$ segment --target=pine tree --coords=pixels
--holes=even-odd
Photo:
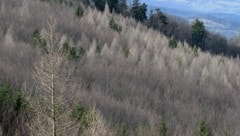
[[[159,132],[160,130],[159,136],[167,136],[167,131],[168,131],[165,121],[162,120],[160,124],[160,128]]]
[[[145,3],[141,4],[140,4],[139,0],[134,0],[132,6],[131,11],[130,9],[131,16],[137,20],[138,21],[145,21],[147,18],[146,11],[147,13],[147,5]]]
[[[100,10],[100,11],[104,11],[106,3],[107,4],[108,4],[110,11],[111,13],[113,10],[117,13],[120,13],[119,2],[119,0],[93,0],[94,3],[96,8]]]
[[[113,17],[112,17],[109,23],[109,27],[114,30],[120,33],[122,29],[122,27],[116,23],[116,22]]]
[[[197,18],[192,26],[191,30],[191,34],[192,42],[193,46],[196,46],[201,48],[204,49],[204,39],[206,35],[206,31],[205,28],[204,23],[200,21],[199,21]]]
[[[119,0],[107,0],[107,3],[109,7],[111,13],[113,10],[117,13],[121,12],[120,11],[118,6],[119,2]]]
[[[164,33],[165,33],[167,29],[166,27],[168,23],[167,22],[167,18],[164,14],[160,9],[155,9],[155,11],[151,10],[149,18],[147,22],[148,27],[151,27],[155,29],[159,30]]]
[[[118,9],[119,7],[119,13],[120,13],[125,16],[129,15],[128,6],[126,0],[119,0]]]
[[[93,0],[94,3],[96,8],[101,11],[104,11],[106,3],[106,0]]]
[[[13,88],[11,88],[9,84],[6,84],[0,83],[0,127],[2,131],[2,135],[4,136],[17,135],[16,133],[18,132],[18,134],[23,135],[24,135],[27,130],[26,124],[30,110],[28,101],[24,98],[21,92],[17,90],[13,90]],[[0,133],[1,135],[1,131]]]
[[[209,127],[208,126],[205,121],[200,121],[198,125],[196,130],[195,131],[194,136],[213,136],[211,128]]]
[[[78,17],[82,17],[84,13],[84,10],[82,6],[80,5],[78,6],[77,7],[75,11],[75,15]]]
[[[47,44],[44,38],[43,39],[39,31],[40,30],[35,29],[33,32],[32,36],[33,44],[34,46],[39,48],[43,50],[41,51],[45,51],[43,52],[47,53]]]
[[[174,48],[178,47],[177,46],[177,41],[173,36],[170,40],[169,38],[169,47]]]

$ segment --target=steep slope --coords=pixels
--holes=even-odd
[[[9,80],[15,85],[22,88],[28,93],[33,89],[34,83],[32,79],[33,66],[38,60],[41,51],[32,47],[32,34],[35,28],[41,30],[43,37],[49,15],[54,16],[58,22],[57,29],[58,34],[61,39],[60,46],[64,43],[69,43],[71,47],[83,47],[86,51],[86,55],[82,58],[71,62],[68,67],[76,67],[74,81],[70,83],[69,89],[75,89],[78,93],[78,99],[88,106],[96,106],[108,120],[113,122],[114,125],[120,122],[126,124],[132,132],[132,135],[138,135],[143,134],[139,130],[142,125],[148,124],[153,127],[157,126],[161,119],[165,120],[172,135],[192,135],[196,124],[201,119],[205,119],[213,129],[216,135],[221,135],[223,129],[227,129],[230,135],[240,135],[240,129],[239,116],[240,108],[239,104],[240,96],[239,92],[240,84],[240,58],[230,59],[220,56],[212,56],[199,50],[194,50],[185,43],[179,43],[177,48],[173,49],[168,46],[168,39],[163,35],[136,22],[132,19],[110,14],[107,9],[102,13],[96,10],[89,9],[85,9],[84,16],[79,19],[74,14],[75,7],[68,7],[64,5],[51,4],[37,1],[29,0],[20,1],[12,0],[1,0],[0,24],[1,30],[0,41],[0,68],[1,78]],[[109,21],[113,17],[123,30],[119,33],[109,28]]]

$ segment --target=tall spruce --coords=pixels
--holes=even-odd
[[[199,21],[197,18],[191,28],[191,37],[193,46],[196,46],[201,48],[204,49],[204,39],[206,35],[206,31],[205,28],[204,23],[200,21]]]
[[[133,0],[132,8],[130,10],[131,16],[137,20],[137,21],[141,21],[141,22],[146,20],[147,18],[146,11],[147,13],[147,6],[144,2],[142,5],[139,1],[140,0]]]

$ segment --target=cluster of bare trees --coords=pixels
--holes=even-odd
[[[213,56],[200,50],[190,48],[188,44],[179,42],[176,49],[168,48],[168,38],[158,32],[148,28],[130,18],[110,14],[107,7],[103,13],[90,9],[85,9],[84,15],[80,19],[75,18],[74,11],[71,7],[43,2],[28,0],[23,1],[9,0],[2,0],[0,14],[0,68],[1,80],[7,80],[12,83],[14,87],[22,89],[24,93],[31,102],[33,109],[33,119],[28,123],[33,133],[41,133],[47,135],[69,134],[69,130],[73,135],[79,132],[79,125],[67,116],[74,103],[81,102],[88,107],[96,107],[96,111],[101,111],[103,117],[96,113],[99,120],[91,118],[93,124],[87,129],[86,136],[100,129],[109,125],[105,119],[112,122],[112,127],[126,126],[129,135],[145,134],[151,131],[153,135],[158,133],[157,127],[160,121],[164,119],[172,135],[192,135],[197,122],[201,119],[206,119],[216,135],[223,135],[222,129],[226,129],[230,135],[239,135],[239,116],[240,108],[239,104],[240,96],[239,92],[240,82],[240,58],[227,58],[223,56]],[[57,51],[61,49],[63,43],[67,43],[71,47],[83,47],[87,54],[80,59],[72,61]],[[31,36],[36,27],[47,42],[48,53],[44,53],[33,47]],[[122,28],[122,32],[116,32],[109,28],[109,21],[113,18]],[[54,15],[54,19],[50,19],[46,24],[48,14]],[[98,135],[108,135],[111,131],[103,133]]]
[[[75,96],[77,90],[69,88],[74,87],[69,84],[71,82],[71,78],[75,67],[71,68],[66,66],[68,60],[64,60],[64,57],[60,54],[61,45],[56,30],[57,22],[51,15],[48,22],[47,21],[48,27],[45,33],[46,33],[47,50],[44,55],[40,56],[40,61],[37,61],[33,78],[35,82],[34,89],[32,93],[32,97],[30,99],[30,104],[34,112],[33,117],[29,124],[30,131],[30,135],[44,135],[48,136],[69,135],[77,136],[75,135],[98,136],[103,136],[110,135],[107,124],[103,118],[95,108],[89,111],[88,116],[86,120],[87,126],[82,130],[80,130],[80,124],[70,117],[77,100]]]

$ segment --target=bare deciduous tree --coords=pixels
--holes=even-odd
[[[96,110],[95,105],[90,111],[89,116],[92,116],[89,119],[90,125],[89,123],[89,127],[85,130],[84,131],[83,135],[86,136],[113,136],[114,134],[114,133],[110,131],[110,129],[108,125],[101,114]]]
[[[33,93],[33,98],[31,104],[35,114],[35,118],[29,126],[31,129],[33,135],[44,135],[48,136],[53,135],[51,136],[64,135],[75,135],[73,130],[76,126],[74,122],[73,123],[69,117],[70,112],[71,114],[73,100],[69,98],[75,95],[71,91],[67,89],[69,80],[72,72],[62,68],[64,68],[64,63],[63,59],[59,54],[58,49],[59,51],[59,40],[56,31],[57,24],[55,19],[51,15],[47,23],[48,24],[48,28],[46,32],[47,46],[47,52],[41,57],[40,62],[36,67],[36,72],[34,73],[34,77],[36,85],[35,90]]]

